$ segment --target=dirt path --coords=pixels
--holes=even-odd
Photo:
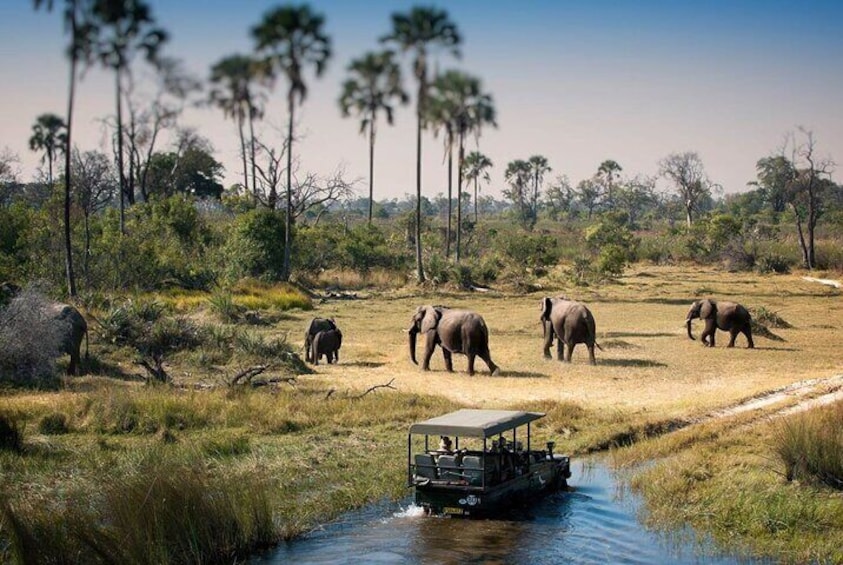
[[[804,380],[768,391],[726,408],[714,411],[688,423],[695,424],[722,419],[758,410],[760,416],[771,417],[781,417],[805,411],[809,409],[828,404],[843,399],[843,374],[825,378]],[[769,411],[765,410],[790,399],[796,399],[797,403],[778,410]]]

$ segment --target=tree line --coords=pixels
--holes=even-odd
[[[47,113],[36,118],[29,145],[44,155],[46,193],[62,189],[65,285],[70,296],[76,296],[72,219],[77,209],[84,225],[84,262],[91,256],[91,218],[116,207],[118,237],[126,236],[126,210],[140,202],[150,202],[185,193],[197,198],[228,199],[228,210],[263,209],[280,214],[284,227],[273,232],[283,240],[283,255],[276,276],[285,281],[291,276],[298,219],[353,216],[355,190],[340,169],[327,176],[303,171],[295,156],[295,118],[298,107],[305,103],[310,78],[320,78],[332,56],[332,40],[325,32],[325,17],[307,5],[271,7],[250,30],[254,52],[226,55],[210,67],[206,85],[185,73],[177,60],[164,54],[169,38],[144,0],[33,0],[33,8],[51,10],[61,3],[68,39],[68,105],[66,118]],[[420,283],[426,279],[424,238],[430,236],[431,200],[422,194],[423,130],[442,138],[446,161],[447,195],[444,199],[442,248],[445,260],[460,265],[464,252],[464,240],[479,225],[482,186],[491,182],[492,161],[479,150],[479,137],[485,127],[497,127],[494,97],[484,90],[481,79],[461,70],[447,69],[430,76],[431,53],[446,53],[458,59],[464,38],[444,9],[415,7],[391,16],[391,27],[377,42],[382,46],[350,61],[337,103],[343,116],[356,118],[369,146],[369,170],[365,220],[369,226],[392,203],[375,200],[374,165],[378,122],[392,124],[398,107],[416,101],[416,193],[407,204],[415,206],[413,217],[406,217],[406,242],[415,249],[415,277]],[[543,216],[555,221],[578,219],[599,224],[607,217],[633,231],[646,216],[666,219],[671,229],[680,213],[689,233],[701,217],[728,206],[758,215],[764,208],[792,222],[805,268],[816,268],[816,232],[819,219],[841,201],[840,186],[832,182],[833,161],[819,156],[812,131],[801,130],[790,135],[777,153],[759,159],[752,191],[723,199],[718,184],[708,177],[700,155],[691,151],[670,154],[660,161],[657,177],[624,176],[622,165],[609,158],[599,164],[594,175],[573,185],[564,174],[550,180],[551,163],[541,154],[511,160],[503,170],[505,205],[491,205],[529,233]],[[113,131],[113,155],[77,149],[71,140],[76,82],[84,69],[95,64],[114,72],[115,112],[107,120]],[[177,125],[185,106],[198,101],[220,110],[235,123],[240,147],[243,180],[227,190],[220,184],[223,168],[213,155],[213,147],[200,133]],[[265,117],[267,99],[280,82],[285,88],[287,129],[280,144],[257,135],[255,123]],[[0,204],[8,209],[12,201],[37,192],[38,186],[20,184],[14,173],[15,156],[6,150],[0,156]],[[400,55],[408,56],[416,89],[412,98],[404,88]],[[159,148],[164,131],[174,132],[171,151]],[[670,184],[673,192],[659,193],[655,189],[658,177]],[[54,163],[63,156],[65,169],[58,180],[54,178]],[[478,150],[465,151],[472,138]]]

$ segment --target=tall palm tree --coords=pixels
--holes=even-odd
[[[433,8],[415,6],[407,14],[395,13],[391,16],[392,22],[392,32],[380,38],[382,42],[395,44],[404,53],[413,52],[413,71],[418,84],[418,92],[416,102],[417,127],[416,190],[416,250],[417,278],[422,283],[425,279],[422,262],[421,221],[421,191],[422,133],[426,111],[426,101],[428,89],[427,67],[428,63],[428,51],[432,48],[443,48],[449,50],[456,58],[460,56],[459,46],[461,37],[455,24],[450,20],[446,11]]]
[[[120,231],[124,231],[124,212],[126,199],[131,205],[134,201],[134,194],[129,193],[124,168],[123,130],[122,115],[123,77],[137,53],[142,53],[149,62],[156,64],[161,47],[166,42],[168,35],[162,28],[156,27],[150,6],[143,0],[92,0],[92,14],[97,31],[96,53],[102,65],[114,71],[115,83],[117,157],[120,190]]]
[[[295,111],[296,99],[302,104],[308,93],[303,74],[306,67],[313,66],[317,77],[321,76],[331,55],[331,41],[324,31],[325,19],[323,15],[314,13],[308,5],[286,6],[275,8],[266,13],[260,23],[251,29],[258,53],[266,54],[267,62],[272,69],[285,76],[288,81],[287,101],[289,117],[287,136],[287,188],[284,253],[282,275],[284,279],[289,278],[292,237],[292,155]]]
[[[72,148],[72,119],[74,106],[77,69],[80,62],[84,64],[90,62],[92,42],[95,30],[91,22],[89,10],[91,3],[87,0],[65,0],[64,18],[66,30],[70,35],[70,43],[67,52],[70,64],[69,69],[67,115],[65,127],[65,147]],[[76,291],[72,255],[70,217],[72,179],[71,172],[71,151],[65,151],[65,183],[64,206],[65,262],[68,292],[71,297],[76,297]],[[44,6],[48,11],[53,9],[54,4],[53,0],[32,0],[35,11]]]
[[[510,189],[505,190],[504,194],[513,201],[517,209],[519,219],[525,229],[531,229],[535,223],[536,217],[535,211],[531,203],[532,199],[528,193],[528,186],[532,178],[532,169],[528,161],[518,159],[508,163],[507,167],[504,173],[505,180],[510,183]]]
[[[533,182],[532,207],[534,208],[537,214],[538,208],[539,195],[544,175],[552,170],[548,162],[547,158],[541,155],[533,155],[527,161],[531,174]]]
[[[444,149],[447,160],[447,186],[448,193],[446,241],[445,252],[446,257],[450,257],[450,247],[452,238],[453,172],[453,153],[459,108],[456,101],[455,85],[444,74],[434,78],[431,84],[431,92],[427,101],[426,120],[434,128],[434,135],[438,135],[439,130],[444,130]]]
[[[353,111],[360,119],[360,134],[368,132],[369,144],[369,194],[368,223],[371,224],[373,212],[374,156],[377,117],[379,112],[384,111],[388,125],[392,125],[394,120],[394,100],[406,105],[409,97],[403,89],[400,67],[394,60],[394,52],[389,49],[377,53],[371,52],[358,59],[352,60],[348,67],[350,77],[344,82],[339,102],[343,117],[349,117]]]
[[[245,190],[249,192],[249,173],[244,126],[247,120],[249,121],[251,144],[251,160],[254,168],[254,131],[253,122],[263,116],[263,111],[258,102],[255,83],[261,80],[263,73],[259,62],[248,56],[237,54],[225,57],[212,66],[210,78],[211,88],[209,99],[221,109],[226,116],[234,119],[238,128],[241,150]],[[252,189],[255,199],[257,190],[255,175],[252,171]]]
[[[453,80],[458,96],[457,131],[459,143],[458,164],[457,234],[456,259],[459,263],[461,252],[462,201],[463,176],[465,165],[465,139],[468,134],[474,134],[476,140],[480,136],[483,126],[488,125],[496,126],[494,105],[491,96],[482,92],[481,83],[479,79],[466,75],[456,75]]]
[[[51,190],[53,186],[53,167],[57,154],[65,152],[67,148],[67,140],[66,125],[63,119],[57,115],[48,113],[38,116],[33,126],[33,133],[29,140],[30,149],[34,151],[45,151],[41,162],[46,162],[48,166],[48,180]]]
[[[606,202],[609,209],[614,208],[614,196],[613,192],[615,176],[618,173],[622,171],[622,167],[615,161],[609,159],[602,162],[598,168],[598,176],[604,178],[606,185]]]
[[[473,151],[466,156],[463,163],[464,175],[468,181],[473,181],[474,185],[474,206],[475,224],[478,220],[478,181],[481,179],[488,183],[491,179],[487,169],[491,168],[493,164],[489,157],[477,151]]]

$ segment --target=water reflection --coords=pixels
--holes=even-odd
[[[646,531],[636,518],[641,502],[627,491],[610,470],[600,463],[586,464],[574,461],[572,465],[571,491],[552,495],[529,507],[515,509],[495,520],[472,520],[429,517],[408,503],[376,505],[345,516],[340,520],[293,542],[287,543],[256,559],[255,563],[338,564],[350,563],[420,564],[520,564],[595,563],[650,564],[654,563],[709,564],[746,563],[740,556],[717,555],[693,542],[690,536],[675,536],[671,539]]]

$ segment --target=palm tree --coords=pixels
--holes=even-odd
[[[468,181],[473,181],[474,185],[474,206],[475,224],[478,220],[478,181],[481,179],[488,183],[491,179],[487,169],[491,168],[493,165],[492,161],[485,155],[477,151],[473,151],[466,156],[463,163],[464,175]]]
[[[51,190],[53,186],[53,165],[57,153],[65,152],[67,148],[67,140],[66,125],[62,118],[54,114],[48,113],[38,116],[33,126],[33,133],[29,140],[30,149],[34,151],[44,151],[44,156],[41,161],[46,162],[48,166],[48,180]]]
[[[458,46],[462,40],[455,24],[451,22],[446,11],[435,8],[421,7],[416,6],[407,14],[395,13],[391,16],[392,22],[392,32],[381,38],[381,42],[394,43],[403,53],[412,52],[414,56],[413,65],[414,75],[418,83],[417,106],[416,111],[417,119],[416,200],[416,251],[417,277],[420,283],[425,280],[422,261],[421,222],[421,174],[422,152],[422,131],[426,114],[426,101],[428,88],[427,67],[428,49],[438,47],[450,50],[457,59],[461,55]]]
[[[450,187],[451,149],[455,141],[458,146],[458,158],[456,259],[459,263],[461,244],[463,165],[465,157],[464,148],[466,134],[473,133],[478,137],[484,124],[495,124],[495,114],[493,104],[490,96],[482,93],[480,80],[462,72],[450,70],[435,79],[432,84],[433,94],[430,103],[430,113],[433,123],[445,128],[447,133],[446,148],[449,160],[449,227],[450,225],[450,212],[451,192]]]
[[[287,136],[287,192],[284,252],[282,276],[285,280],[290,276],[290,266],[292,219],[292,155],[295,109],[296,99],[302,104],[307,93],[303,72],[306,67],[313,66],[317,77],[321,76],[331,55],[331,40],[323,31],[325,20],[323,15],[314,13],[308,5],[278,7],[267,12],[260,23],[252,29],[257,51],[266,54],[268,65],[286,77],[288,81],[287,101],[289,117]]]
[[[77,67],[80,62],[85,63],[90,61],[93,34],[95,30],[91,23],[89,15],[89,3],[82,0],[65,0],[64,16],[66,29],[70,34],[70,44],[67,51],[70,64],[69,73],[67,115],[65,127],[65,148],[71,148],[72,118],[74,105]],[[65,151],[65,183],[64,206],[65,262],[68,292],[71,297],[76,297],[75,279],[72,258],[70,219],[71,195],[71,151]],[[44,6],[48,11],[52,9],[54,4],[53,0],[32,0],[35,11]]]
[[[460,262],[461,246],[462,208],[462,196],[463,176],[465,165],[465,137],[470,133],[475,134],[475,139],[479,138],[483,126],[489,124],[496,127],[494,106],[490,95],[483,93],[479,79],[465,75],[456,75],[453,81],[457,87],[459,112],[457,114],[457,130],[459,142],[458,173],[457,239],[456,254],[456,261]]]
[[[537,214],[538,208],[539,194],[544,175],[552,170],[548,163],[547,158],[541,155],[534,155],[529,158],[527,162],[530,168],[533,184],[532,206]]]
[[[607,207],[611,210],[614,206],[613,183],[614,185],[615,174],[621,172],[622,168],[615,160],[604,160],[598,168],[598,176],[604,179],[606,184],[606,201]]]
[[[531,203],[531,198],[528,194],[528,185],[532,179],[532,169],[529,163],[521,159],[509,162],[504,174],[506,181],[510,183],[510,189],[504,190],[504,195],[511,199],[516,207],[520,221],[525,229],[531,229],[535,223],[536,217],[535,211]]]
[[[393,125],[394,110],[392,103],[396,100],[402,104],[408,103],[408,97],[402,86],[400,67],[394,60],[394,51],[386,50],[378,53],[371,52],[358,59],[352,60],[348,68],[351,77],[344,82],[339,102],[343,117],[349,117],[352,111],[360,118],[360,134],[366,133],[368,129],[369,145],[369,193],[368,224],[372,222],[373,203],[374,153],[377,115],[380,111],[384,111],[388,125]]]
[[[237,125],[240,141],[245,191],[249,191],[249,177],[244,126],[247,118],[250,126],[252,173],[252,184],[253,198],[257,198],[257,188],[254,168],[255,164],[255,145],[253,121],[262,117],[264,111],[258,104],[258,98],[255,91],[255,82],[260,80],[266,74],[259,61],[244,55],[231,55],[220,60],[211,67],[210,81],[212,88],[208,98],[222,110],[225,116],[233,118]]]
[[[434,135],[438,135],[439,130],[444,130],[444,149],[447,160],[447,177],[448,195],[446,240],[445,253],[446,257],[450,257],[450,248],[452,237],[452,231],[453,177],[453,150],[457,125],[458,106],[455,100],[456,96],[455,91],[456,85],[446,75],[441,75],[434,78],[431,84],[431,93],[427,102],[427,109],[426,118],[428,122],[434,129]]]
[[[161,47],[168,37],[166,32],[155,25],[150,6],[143,0],[91,0],[93,18],[98,31],[97,36],[96,53],[102,65],[114,71],[115,83],[117,156],[120,191],[120,232],[124,233],[124,211],[126,198],[131,205],[134,201],[134,194],[129,193],[124,172],[122,108],[122,92],[123,76],[137,53],[143,53],[148,62],[155,64]]]

